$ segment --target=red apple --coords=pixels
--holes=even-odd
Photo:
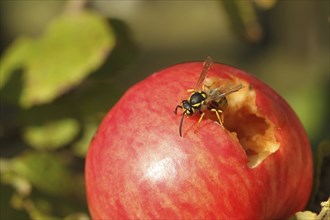
[[[88,205],[93,219],[259,219],[278,219],[285,218],[304,208],[309,198],[312,182],[312,156],[309,141],[302,125],[290,106],[274,91],[258,79],[236,68],[220,64],[213,64],[205,81],[217,86],[242,84],[243,88],[227,96],[228,106],[224,112],[224,127],[220,126],[213,112],[208,112],[197,130],[198,112],[190,117],[185,117],[182,129],[183,137],[179,137],[179,127],[182,111],[179,110],[177,115],[173,113],[175,107],[191,95],[185,90],[194,88],[202,68],[202,62],[189,62],[170,67],[156,73],[129,89],[104,119],[91,143],[86,160],[86,178]]]

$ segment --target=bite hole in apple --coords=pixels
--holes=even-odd
[[[227,96],[228,105],[224,112],[224,127],[233,134],[232,137],[237,139],[243,148],[249,161],[247,165],[251,168],[255,168],[270,155],[278,150],[280,145],[277,141],[275,135],[275,125],[270,121],[265,116],[261,115],[256,104],[256,93],[252,85],[240,79],[233,79],[233,84],[240,84],[244,87],[236,92],[234,92]]]

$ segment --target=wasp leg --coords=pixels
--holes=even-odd
[[[182,109],[182,106],[178,105],[177,105],[175,109],[174,113],[177,114],[177,109],[180,108]]]
[[[212,108],[211,111],[215,112],[219,122],[222,127],[223,127],[223,123],[224,119],[223,115],[223,111],[219,109]]]
[[[191,93],[196,91],[193,89],[187,89],[187,92],[191,92]]]
[[[202,112],[200,117],[198,121],[197,128],[198,129],[201,122],[205,114],[206,113]]]

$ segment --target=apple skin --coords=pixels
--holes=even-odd
[[[202,62],[189,62],[175,65],[155,73],[129,89],[105,117],[92,141],[87,155],[85,171],[88,204],[92,219],[241,219],[285,219],[305,207],[311,191],[313,170],[312,154],[306,133],[298,118],[286,102],[274,91],[258,79],[236,68],[216,63],[210,68],[209,75],[222,78],[236,77],[251,84],[256,94],[255,103],[259,113],[267,118],[274,126],[274,135],[280,146],[278,150],[269,156],[254,168],[247,167],[248,157],[242,146],[228,131],[210,119],[203,119],[197,132],[194,132],[199,116],[185,117],[183,127],[183,137],[179,136],[179,124],[181,117],[181,110],[177,115],[172,112],[183,98],[190,98],[186,90],[194,87],[201,71]]]

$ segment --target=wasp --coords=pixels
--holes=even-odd
[[[223,123],[224,119],[223,116],[223,112],[226,107],[228,103],[226,96],[241,89],[243,85],[239,84],[237,85],[227,84],[215,87],[211,85],[206,85],[204,82],[209,70],[213,63],[212,57],[207,57],[204,63],[203,62],[203,67],[198,80],[194,89],[190,89],[186,91],[191,92],[189,99],[182,100],[182,104],[175,107],[174,113],[177,114],[177,109],[181,108],[183,111],[179,127],[179,134],[182,138],[182,131],[183,121],[185,116],[191,116],[196,113],[200,113],[200,117],[198,121],[197,128],[198,128],[201,121],[205,115],[205,111],[210,111],[215,113],[217,117],[219,123],[223,128]]]

